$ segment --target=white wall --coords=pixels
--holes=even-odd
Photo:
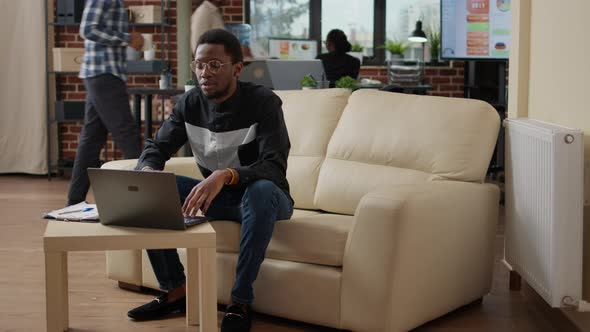
[[[590,30],[586,21],[590,10],[590,0],[569,0],[565,1],[543,0],[521,0],[512,2],[513,6],[512,32],[513,38],[510,60],[509,93],[508,117],[527,117],[585,130],[585,159],[590,160]],[[590,208],[586,207],[584,211],[585,232],[584,237],[585,254],[584,261],[584,298],[590,300]],[[585,188],[586,193],[590,192],[590,188]]]
[[[16,1],[0,0],[0,21],[4,28],[0,28],[0,44],[2,48],[0,55],[0,66],[2,70],[0,77],[0,173],[20,173],[43,174],[47,172],[47,146],[48,142],[46,124],[45,53],[45,14],[43,1]]]

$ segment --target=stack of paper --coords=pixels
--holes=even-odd
[[[57,210],[51,211],[44,215],[44,218],[49,219],[54,219],[68,221],[98,221],[99,219],[98,211],[95,204],[89,204],[85,202],[82,202],[77,204],[73,205]]]

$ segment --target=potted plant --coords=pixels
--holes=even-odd
[[[430,61],[436,64],[439,60],[440,48],[440,32],[437,30],[433,30],[429,35],[428,39],[428,43],[430,56]]]
[[[353,78],[349,76],[343,76],[335,82],[335,87],[338,88],[342,88],[347,89],[354,90],[358,88],[358,82]]]
[[[364,50],[364,48],[360,43],[356,42],[355,43],[351,45],[351,52],[363,52]]]
[[[196,87],[196,83],[194,79],[191,78],[186,81],[184,87],[185,92],[187,92],[192,89]]]
[[[305,90],[306,89],[315,89],[317,86],[317,82],[310,73],[307,76],[306,74],[300,82],[300,86]]]
[[[363,59],[363,54],[364,48],[360,43],[356,42],[351,46],[351,50],[348,54],[359,59],[359,60],[362,65]]]
[[[402,41],[394,40],[387,40],[386,44],[379,47],[386,49],[390,54],[392,59],[399,59],[403,58],[404,54],[409,47],[410,46],[406,43]]]

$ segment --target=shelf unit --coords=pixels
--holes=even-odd
[[[55,15],[51,15],[54,21],[49,22],[49,1],[55,0],[46,0],[44,4],[45,12],[45,42],[46,40],[45,55],[46,99],[46,107],[47,135],[48,139],[47,150],[47,174],[49,181],[54,171],[58,172],[72,168],[73,160],[64,160],[61,156],[61,136],[60,123],[81,121],[79,120],[58,120],[56,116],[52,116],[51,112],[52,106],[50,104],[52,100],[50,88],[50,82],[55,82],[58,75],[78,75],[79,71],[52,71],[53,65],[49,60],[49,54],[52,50],[49,49],[49,38],[53,38],[58,41],[59,32],[55,30],[52,36],[49,35],[49,27],[79,27],[81,23],[69,23],[55,22]],[[136,27],[152,27],[159,28],[160,40],[160,53],[165,59],[150,61],[127,61],[128,71],[128,75],[151,75],[160,74],[162,70],[171,67],[170,55],[171,49],[170,29],[172,26],[170,23],[170,0],[160,0],[161,19],[161,23],[137,23],[129,22],[129,28]],[[58,158],[55,164],[52,161],[52,126],[56,124]],[[55,88],[57,96],[57,84]]]
[[[507,80],[506,69],[507,61],[474,61],[472,60],[465,63],[465,83],[464,88],[465,98],[484,100],[493,106],[496,110],[502,122],[506,118],[507,104],[507,89],[506,91]],[[504,130],[501,125],[494,153],[488,169],[488,173],[498,173],[503,171],[504,167]]]

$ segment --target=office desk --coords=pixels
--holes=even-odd
[[[141,98],[144,97],[144,108],[145,130],[145,135],[144,139],[152,138],[152,98],[154,95],[158,95],[162,97],[162,122],[164,119],[164,100],[167,98],[184,93],[184,90],[180,89],[159,89],[159,87],[138,87],[136,88],[129,88],[128,93],[133,96],[133,113],[138,127],[141,131]]]
[[[364,84],[360,83],[358,86],[358,89],[376,89],[381,90],[384,86],[384,84]]]
[[[432,90],[432,85],[428,84],[414,84],[410,85],[396,84],[390,84],[380,89],[381,91],[396,92],[402,93],[422,95],[426,95],[428,90]]]

